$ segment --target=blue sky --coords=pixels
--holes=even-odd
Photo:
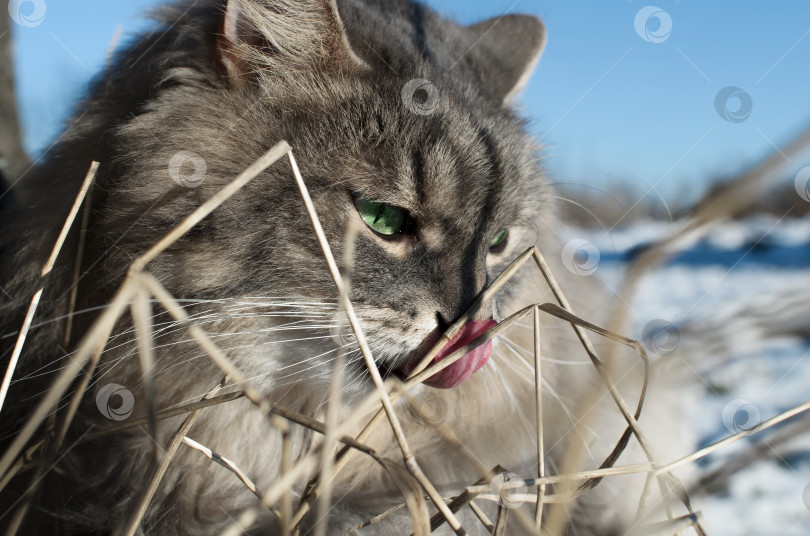
[[[717,0],[655,0],[654,16],[636,29],[637,14],[650,3],[639,0],[545,1],[535,0],[431,0],[426,3],[466,24],[504,13],[532,13],[542,17],[548,30],[548,45],[539,67],[520,101],[535,133],[546,146],[544,163],[554,181],[601,188],[611,181],[622,181],[642,193],[654,185],[665,199],[697,195],[713,178],[732,175],[787,142],[797,131],[810,125],[810,2],[800,0],[778,2]],[[18,90],[27,146],[34,155],[42,151],[57,134],[74,101],[84,93],[89,79],[100,67],[117,26],[121,24],[124,39],[151,26],[140,14],[159,0],[81,0],[37,0],[47,6],[39,24],[27,27],[13,23]],[[715,110],[715,96],[726,86],[740,87],[750,98],[751,112],[742,122],[728,122]],[[810,162],[810,154],[789,163],[786,179]],[[33,15],[34,1],[23,0],[23,15]],[[742,101],[732,96],[727,108],[734,113]]]

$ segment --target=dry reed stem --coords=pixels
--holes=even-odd
[[[335,366],[330,383],[329,394],[329,401],[327,407],[326,428],[323,442],[320,475],[320,480],[324,482],[324,476],[331,473],[334,456],[333,455],[336,439],[335,435],[339,413],[341,406],[341,398],[340,393],[344,376],[343,369],[345,362],[345,353],[342,346],[335,361]],[[315,527],[314,536],[326,536],[327,524],[331,505],[333,480],[327,478],[320,494],[317,514],[318,518]]]
[[[96,346],[89,358],[89,362],[76,389],[73,394],[59,430],[53,448],[58,449],[60,448],[85,393],[88,387],[99,361],[101,355],[107,342],[107,338],[97,341]]]
[[[180,323],[188,326],[189,332],[199,345],[211,356],[213,361],[227,374],[233,384],[246,384],[241,394],[247,398],[265,414],[269,415],[274,414],[301,425],[322,434],[327,433],[323,423],[274,404],[249,387],[241,373],[200,327],[192,322],[185,311],[151,274],[144,272],[140,276],[153,295],[167,310],[174,319]],[[351,437],[339,434],[339,440],[352,448],[375,457],[374,450]],[[363,404],[359,405],[365,412],[374,402],[375,398],[371,397]],[[349,426],[345,426],[343,433]]]
[[[8,472],[0,478],[0,491],[2,491],[12,478],[20,472],[25,471],[33,455],[38,450],[44,446],[44,439],[36,441],[27,449],[25,453],[16,460]]]
[[[246,379],[240,371],[209,337],[201,327],[191,321],[186,311],[164,287],[150,274],[146,272],[138,273],[138,278],[175,321],[186,327],[188,332],[199,346],[207,353],[212,360],[234,383],[244,384],[244,396],[265,413],[269,413],[271,408],[269,402],[259,393],[248,384]]]
[[[329,389],[329,399],[327,408],[326,425],[319,480],[324,483],[319,500],[318,517],[315,528],[315,536],[326,536],[328,520],[328,512],[331,506],[333,480],[327,477],[332,471],[334,457],[333,453],[337,439],[335,433],[342,404],[341,399],[341,390],[344,377],[345,355],[345,346],[341,343],[335,363]],[[344,270],[343,285],[339,299],[340,306],[348,301],[351,287],[351,274],[354,264],[354,251],[359,222],[351,220],[355,225],[349,224],[344,234],[343,261]]]
[[[499,474],[507,471],[501,466],[489,469],[469,451],[451,428],[442,423],[428,420],[427,422],[438,432],[439,432],[455,451],[459,453],[471,463],[480,477],[478,484],[485,482],[490,482]],[[467,504],[479,494],[477,493],[469,493],[466,488],[460,495],[455,498],[448,504],[448,508],[454,513]],[[531,532],[533,528],[533,523],[530,517],[520,510],[516,510],[515,513],[524,530]],[[398,385],[394,387],[397,395],[404,396],[413,409],[415,405],[413,397],[405,385]],[[431,520],[431,531],[435,530],[445,522],[441,513],[436,513]]]
[[[54,381],[22,429],[0,459],[0,474],[5,475],[22,450],[43,421],[57,404],[75,378],[84,366],[97,346],[99,341],[106,341],[122,311],[126,308],[135,289],[131,280],[125,280],[114,296],[110,303],[84,337],[77,353]]]
[[[174,408],[166,409],[157,412],[154,417],[158,420],[162,420],[176,416],[189,413],[197,409],[201,409],[212,406],[231,401],[244,397],[244,391],[238,391],[236,392],[220,395]],[[135,419],[128,419],[124,422],[104,428],[86,435],[83,441],[88,441],[94,439],[116,433],[142,425],[149,423],[149,416]]]
[[[540,309],[535,306],[533,314],[533,330],[535,377],[536,409],[536,417],[538,478],[545,477],[545,465],[543,421],[542,386],[542,375],[540,341]],[[540,485],[537,490],[535,518],[535,530],[539,535],[542,525],[543,501],[546,489],[546,485]]]
[[[397,487],[403,496],[412,522],[413,536],[429,536],[431,529],[430,519],[424,495],[421,491],[424,486],[413,473],[413,469],[409,471],[390,460],[385,459],[383,465],[388,475]],[[439,496],[439,502],[446,505],[445,499]],[[439,512],[446,519],[446,514]],[[431,501],[436,502],[434,498],[430,497]],[[462,527],[462,534],[465,534]]]
[[[130,308],[135,330],[147,404],[147,415],[149,426],[149,432],[153,440],[155,462],[160,463],[161,454],[157,442],[157,421],[155,417],[156,410],[155,405],[154,356],[152,317],[152,309],[149,299],[149,294],[143,285],[139,285]]]
[[[786,426],[770,435],[762,438],[753,446],[746,451],[723,462],[699,478],[699,480],[690,485],[687,491],[688,494],[699,493],[702,489],[735,473],[749,466],[758,460],[782,455],[777,449],[810,429],[810,419],[806,418]]]
[[[282,442],[280,466],[280,474],[285,475],[290,470],[291,456],[291,442],[288,423],[277,416],[273,416],[271,422],[282,435]],[[293,530],[292,519],[292,490],[288,488],[281,498],[281,536],[289,536]]]
[[[92,163],[82,184],[48,259],[40,272],[40,286],[32,298],[17,339],[5,374],[0,389],[0,412],[5,401],[13,374],[15,370],[34,316],[43,293],[47,276],[51,273],[81,205],[87,193],[95,178],[99,165],[98,161]]]
[[[366,521],[357,524],[348,531],[347,536],[350,536],[354,532],[361,529],[375,524],[380,522],[397,511],[407,507],[407,505],[403,503],[395,506],[376,516]]]
[[[448,503],[448,507],[454,512],[456,512],[468,505],[476,498],[476,495],[465,490]],[[444,518],[437,514],[430,519],[431,523],[430,528],[432,532],[438,529],[444,522]],[[489,482],[492,478],[487,475],[476,481],[475,485],[482,485]],[[497,466],[492,472],[493,474],[504,471],[503,467]],[[453,442],[456,442],[455,437]]]
[[[472,501],[468,505],[471,510],[481,522],[484,526],[490,533],[494,528],[493,524],[482,510]]]
[[[571,482],[606,478],[604,477],[641,473],[649,473],[655,468],[651,462],[644,462],[613,467],[550,475],[535,478],[505,482],[499,486],[504,490],[517,489],[525,486],[530,487],[549,485]],[[489,484],[485,485],[473,485],[466,487],[465,491],[477,496],[490,490]],[[546,495],[546,502],[552,502],[553,495]]]
[[[148,484],[143,490],[131,509],[126,523],[116,534],[123,536],[134,536],[140,527],[141,521],[168,468],[189,430],[201,413],[203,409],[197,409],[190,413],[169,440],[165,452]],[[227,376],[205,395],[203,399],[213,397],[228,380]],[[157,442],[157,437],[153,438]]]
[[[262,495],[253,482],[233,461],[192,439],[185,435],[182,440],[184,444],[195,450],[200,452],[212,461],[220,465],[235,474],[240,481],[261,501]],[[270,509],[279,519],[281,515],[279,511],[271,507]]]
[[[644,485],[638,501],[638,505],[635,516],[634,515],[633,525],[640,523],[643,516],[647,510],[650,492],[653,480],[657,480],[653,472],[649,471],[646,475]]]
[[[641,430],[637,422],[649,380],[649,369],[645,351],[639,343],[636,350],[645,362],[645,371],[644,382],[638,408],[635,414],[631,414],[629,408],[610,377],[609,369],[616,359],[608,359],[607,366],[597,357],[594,347],[581,327],[572,322],[571,325],[595,367],[603,384],[607,387],[608,391],[648,459],[656,465],[658,462],[649,442]],[[533,257],[546,281],[559,304],[562,308],[574,314],[570,305],[539,250],[534,248]],[[569,508],[553,508],[550,513],[550,517],[548,525],[550,534],[560,534],[567,525],[570,512]],[[568,472],[581,465],[581,460],[585,445],[575,444],[574,448],[570,449],[563,463],[563,471]],[[659,486],[663,495],[667,497],[667,489],[659,478]],[[626,432],[620,440],[621,450],[626,446]],[[674,515],[667,500],[667,515],[671,519]],[[580,427],[583,419],[577,419],[575,427]],[[591,403],[581,407],[591,407]],[[590,398],[596,397],[595,392]],[[614,329],[606,331],[617,331]],[[585,413],[584,418],[589,415]]]
[[[227,200],[266,169],[289,152],[290,148],[286,141],[281,141],[256,160],[234,179],[196,209],[177,226],[131,264],[129,272],[141,272],[147,264],[165,250]]]
[[[83,213],[78,235],[76,255],[73,272],[73,277],[68,301],[67,314],[63,344],[63,348],[69,348],[71,340],[73,321],[73,317],[78,294],[78,285],[80,277],[81,267],[83,262],[87,231],[92,207],[92,197],[95,180],[91,184],[85,197]]]
[[[509,510],[503,503],[499,501],[497,508],[496,514],[496,518],[494,524],[492,532],[492,536],[504,536],[506,533],[506,529]]]
[[[657,468],[655,471],[658,474],[669,472],[685,464],[695,461],[712,453],[730,444],[780,423],[794,416],[810,410],[810,400],[764,421],[749,431],[744,430],[716,442],[691,454]]]
[[[691,527],[698,530],[699,526],[699,513],[691,513],[686,515],[677,517],[661,522],[638,527],[627,534],[627,536],[669,536],[675,533]]]

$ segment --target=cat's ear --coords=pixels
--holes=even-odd
[[[529,15],[504,15],[475,24],[469,27],[477,36],[476,48],[481,46],[483,54],[479,54],[479,66],[486,74],[486,83],[490,91],[506,105],[525,87],[544,49],[546,41],[545,27],[539,18]]]
[[[354,71],[366,69],[368,65],[351,49],[335,0],[226,0],[224,14],[217,39],[217,58],[222,68],[237,83],[242,83],[256,70],[271,67],[310,70],[315,67],[329,71]]]

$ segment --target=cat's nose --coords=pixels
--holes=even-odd
[[[459,311],[453,316],[448,315],[447,312],[437,311],[436,316],[437,328],[443,333],[454,323],[469,310],[465,308],[464,310]],[[488,304],[483,304],[474,311],[472,315],[468,320],[477,321],[484,321],[492,319],[492,307]]]

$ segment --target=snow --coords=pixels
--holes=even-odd
[[[684,402],[699,439],[698,449],[744,428],[748,428],[810,399],[810,219],[781,221],[770,217],[756,217],[740,222],[726,222],[665,266],[644,278],[632,304],[633,322],[631,335],[643,340],[645,329],[653,319],[671,324],[678,337],[676,355],[685,356],[692,381],[700,385],[698,399]],[[702,524],[709,535],[740,536],[746,535],[777,536],[810,534],[810,432],[777,447],[778,454],[755,462],[703,493],[692,494],[693,506],[702,513]],[[595,273],[611,288],[617,289],[633,249],[669,235],[677,229],[676,223],[643,222],[611,231],[568,228],[562,233],[566,240],[585,239],[598,248],[601,261]],[[697,463],[693,474],[697,477],[749,448],[776,428],[741,440]]]

